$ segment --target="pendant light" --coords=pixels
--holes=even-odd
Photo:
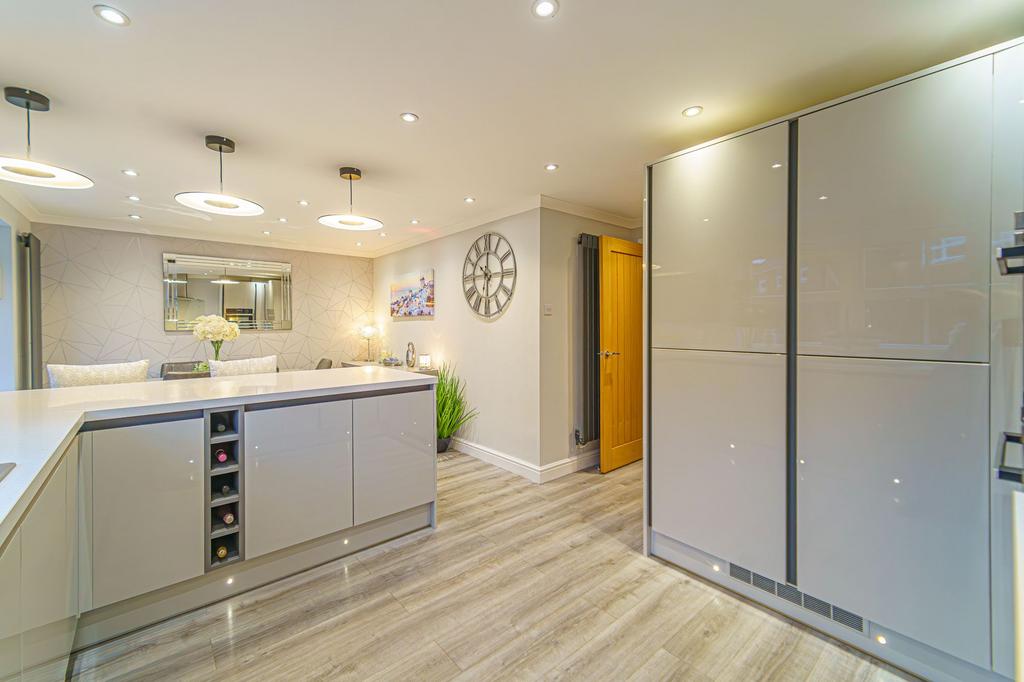
[[[50,99],[40,93],[19,87],[4,87],[4,98],[11,104],[19,108],[24,108],[26,113],[26,154],[24,159],[14,157],[0,156],[0,179],[21,184],[60,189],[89,189],[95,184],[88,178],[70,170],[31,160],[31,111],[47,112],[50,108]]]
[[[216,279],[211,281],[212,284],[225,285],[231,285],[238,284],[241,282],[234,280],[230,279],[226,272],[226,268],[223,269],[223,275]]]
[[[235,142],[228,138],[216,135],[207,135],[205,139],[206,147],[218,153],[219,157],[219,193],[199,192],[185,192],[175,195],[175,200],[181,204],[191,208],[215,214],[235,216],[257,216],[263,214],[264,210],[260,205],[248,200],[224,193],[223,186],[223,154],[235,152]]]
[[[339,174],[342,179],[349,180],[349,212],[345,214],[335,214],[322,216],[317,220],[322,225],[337,229],[356,231],[365,231],[378,230],[384,227],[383,223],[379,220],[354,214],[353,207],[353,181],[360,180],[362,176],[361,170],[353,167],[340,167]]]

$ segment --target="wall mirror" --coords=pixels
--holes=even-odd
[[[164,331],[191,331],[195,318],[203,315],[216,314],[238,324],[241,330],[290,330],[292,326],[291,283],[291,267],[289,263],[177,254],[163,254]]]

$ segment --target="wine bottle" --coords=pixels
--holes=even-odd
[[[235,520],[235,515],[230,509],[226,508],[219,513],[221,522],[226,526],[230,526],[234,524]]]
[[[227,431],[227,419],[222,415],[216,415],[216,414],[212,416],[212,423],[213,429],[217,432],[223,432]]]
[[[225,559],[228,555],[228,550],[226,546],[222,545],[217,547],[215,553],[216,557],[221,560]]]
[[[232,489],[231,489],[230,485],[224,484],[221,488],[221,493],[223,496],[227,496],[231,494]]]
[[[216,451],[214,456],[218,463],[225,463],[228,459],[228,455],[225,450],[221,448]]]

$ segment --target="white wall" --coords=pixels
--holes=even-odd
[[[414,342],[419,353],[431,353],[433,361],[451,361],[466,382],[468,401],[481,413],[460,435],[467,441],[538,467],[540,463],[539,347],[540,209],[534,209],[375,259],[374,264],[374,308],[384,343],[395,355],[404,358],[407,341]],[[518,271],[516,289],[509,309],[496,320],[483,320],[469,309],[462,291],[462,270],[467,251],[475,239],[490,230],[504,236],[514,249]],[[389,315],[389,285],[397,276],[430,268],[435,270],[435,318],[431,321],[412,319],[392,321]]]
[[[623,228],[549,209],[541,209],[540,332],[540,395],[541,413],[540,466],[549,465],[594,449],[596,444],[592,443],[580,448],[575,445],[575,430],[582,399],[579,383],[582,365],[578,346],[582,327],[578,302],[579,290],[577,238],[580,233],[611,236],[634,241],[638,239],[641,231]]]
[[[34,224],[33,231],[41,241],[43,362],[82,364],[150,359],[150,375],[158,375],[161,362],[207,359],[210,345],[200,343],[188,332],[166,332],[163,328],[163,287],[162,254],[166,252],[289,262],[292,266],[293,329],[289,331],[243,331],[239,339],[225,344],[222,358],[235,358],[277,354],[281,369],[310,369],[324,356],[337,363],[361,354],[360,328],[372,319],[373,263],[370,259],[54,225]]]

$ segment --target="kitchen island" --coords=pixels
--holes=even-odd
[[[352,368],[0,393],[0,462],[15,466],[0,482],[0,652],[0,679],[55,674],[72,651],[434,524],[435,515],[434,377],[380,367]]]

